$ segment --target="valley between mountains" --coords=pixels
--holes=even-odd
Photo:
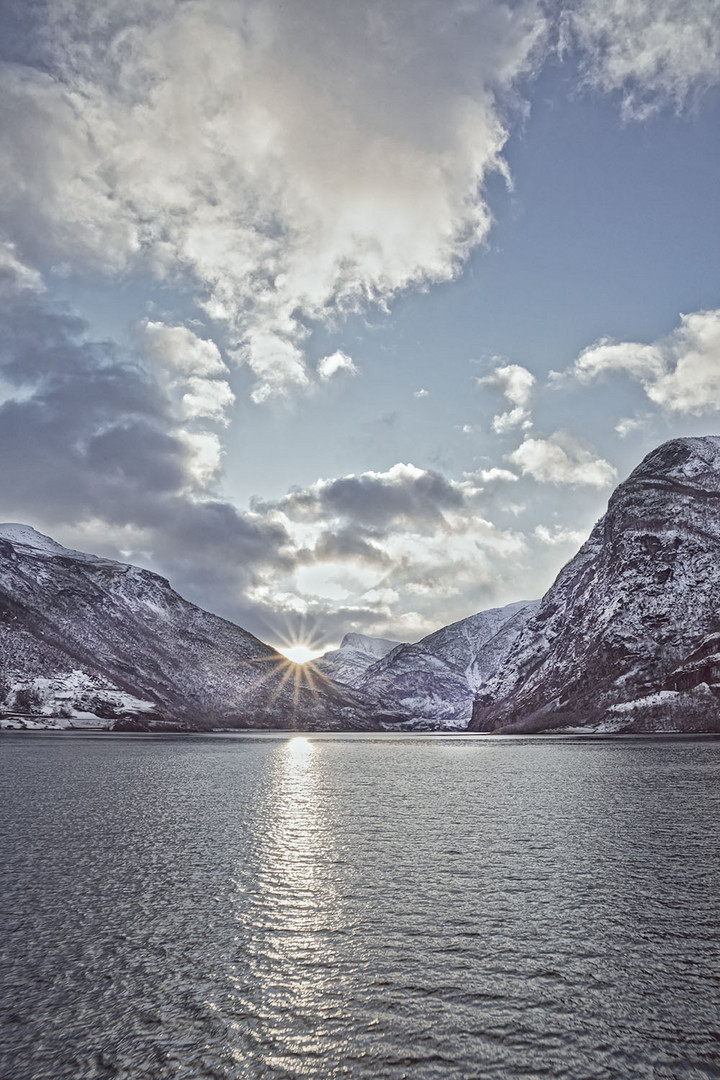
[[[219,730],[252,728],[314,730],[425,730],[512,733],[547,732],[720,732],[720,437],[674,439],[651,452],[611,497],[606,513],[541,601],[521,601],[471,615],[411,644],[349,633],[335,651],[300,669],[245,630],[182,599],[162,577],[143,569],[70,550],[24,524],[0,524],[0,725],[6,728],[66,727],[117,730]]]

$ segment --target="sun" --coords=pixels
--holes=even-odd
[[[305,645],[299,644],[295,644],[288,647],[278,647],[277,651],[283,655],[290,661],[295,664],[304,664],[319,657],[323,654],[323,650],[315,650]]]

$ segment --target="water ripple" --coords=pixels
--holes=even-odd
[[[720,742],[713,740],[450,739],[394,736],[127,738],[3,735],[1,744],[0,871],[4,933],[0,942],[0,1080],[333,1080],[344,1076],[366,1080],[512,1080],[516,1078],[697,1080],[720,1077],[720,952],[718,945]]]

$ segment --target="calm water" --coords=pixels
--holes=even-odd
[[[711,739],[523,739],[393,736],[270,736],[146,737],[3,734],[0,738],[1,919],[0,956],[0,1079],[9,1080],[272,1078],[517,1078],[720,1078],[720,833],[720,741]]]

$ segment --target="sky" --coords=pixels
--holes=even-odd
[[[165,0],[6,0],[0,12],[0,518],[32,525],[69,546],[144,566],[165,575],[182,595],[277,645],[293,641],[327,649],[350,630],[409,641],[485,608],[542,595],[603,513],[613,489],[653,447],[670,437],[720,433],[720,0]]]

